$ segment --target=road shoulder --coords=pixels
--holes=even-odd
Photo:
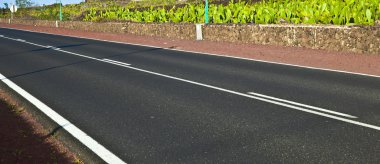
[[[28,163],[32,161],[35,163],[83,163],[77,156],[77,155],[67,149],[61,142],[57,140],[55,135],[50,133],[26,110],[10,98],[4,90],[0,89],[0,121],[1,119],[0,128],[1,128],[0,135],[0,163]]]

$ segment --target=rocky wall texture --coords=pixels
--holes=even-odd
[[[52,27],[57,27],[71,29],[88,31],[103,32],[120,33],[124,33],[124,23],[111,22],[101,23],[88,22],[74,21],[64,21],[60,22],[44,20],[31,20],[15,19],[11,21],[11,23],[37,26]],[[5,23],[9,23],[9,19],[0,19],[0,22]]]
[[[41,20],[30,20],[18,19],[14,19],[10,21],[9,19],[5,19],[1,18],[0,21],[0,22],[4,23],[8,23],[11,22],[13,24],[22,24],[26,25],[41,26],[50,27],[54,27],[56,26],[55,21]]]
[[[205,40],[229,42],[246,43],[263,44],[304,47],[309,48],[342,51],[348,51],[361,53],[380,54],[380,27],[368,26],[342,26],[320,25],[262,25],[235,25],[208,25],[203,27],[203,37]]]
[[[59,26],[63,28],[73,29],[78,30],[90,31],[101,32],[120,33],[124,33],[124,23],[111,22],[101,23],[88,22],[72,21],[65,21],[59,24]]]
[[[348,51],[360,53],[375,54],[380,54],[380,27],[362,26],[345,26],[323,25],[275,25],[232,24],[228,25],[207,25],[202,27],[203,35],[203,40],[228,42],[262,44],[263,45],[274,45],[291,46],[340,51]],[[170,24],[148,23],[129,23],[131,22],[125,24],[125,32],[127,33],[139,35],[164,37],[182,39],[195,39],[195,24]]]
[[[172,38],[193,40],[196,38],[195,29],[195,25],[193,24],[185,24],[163,23],[136,23],[126,22],[125,25],[124,29],[126,33],[135,34],[135,35],[154,36]]]

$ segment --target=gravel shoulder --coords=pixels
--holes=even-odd
[[[0,23],[0,27],[12,28],[57,34],[90,38],[130,43],[148,45],[183,50],[218,54],[262,60],[274,62],[278,62],[305,66],[322,68],[376,75],[380,75],[380,55],[375,55],[363,54],[340,51],[333,51],[321,50],[297,47],[289,47],[281,46],[263,45],[217,42],[206,41],[184,40],[155,37],[126,34],[105,33],[76,30],[57,28],[22,25]]]

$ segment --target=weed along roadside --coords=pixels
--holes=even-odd
[[[282,23],[305,24],[348,25],[374,25],[379,18],[380,11],[379,0],[371,0],[363,1],[349,0],[345,1],[339,0],[320,0],[306,1],[302,0],[280,1],[271,0],[267,1],[255,0],[232,0],[226,3],[217,3],[219,0],[209,0],[205,1],[189,0],[180,2],[164,0],[156,1],[141,0],[140,2],[133,1],[124,3],[118,3],[113,1],[99,2],[90,2],[63,6],[62,11],[62,19],[68,21],[72,21],[76,20],[97,22],[98,21],[125,21],[154,23],[204,23],[209,18],[209,23],[216,24],[226,24],[230,23],[237,24],[253,23],[258,24],[278,24]],[[57,20],[61,18],[61,13],[60,2],[52,5],[26,8],[21,8],[15,15],[16,18],[24,18],[28,17],[32,19],[47,20]],[[9,18],[10,12],[5,9],[0,15],[3,18]],[[210,2],[208,9],[207,7],[208,1]],[[208,17],[205,16],[208,10]]]

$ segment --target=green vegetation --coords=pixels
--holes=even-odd
[[[230,3],[227,5],[219,5],[211,4],[209,11],[210,13],[209,18],[211,23],[246,23],[267,24],[280,23],[281,21],[291,23],[297,24],[301,23],[306,24],[324,24],[347,25],[356,24],[373,25],[375,21],[380,19],[380,0],[295,0],[270,0],[253,4],[249,4],[245,2]],[[203,22],[204,8],[203,4],[190,4],[179,8],[174,7],[169,10],[162,8],[152,8],[142,11],[125,8],[117,8],[100,11],[95,8],[91,9],[89,13],[85,15],[84,21],[120,20],[127,20],[137,22],[171,22],[178,23],[182,22],[193,23],[198,23]]]
[[[211,4],[209,10],[209,17],[210,23],[218,24],[221,23],[245,23],[268,24],[284,23],[305,24],[324,24],[347,25],[373,25],[375,21],[380,19],[380,0],[265,0],[257,3],[237,2],[231,2],[225,5],[221,4]],[[122,21],[145,22],[158,22],[162,23],[166,22],[181,23],[200,23],[204,21],[204,5],[195,1],[184,5],[175,4],[175,1],[153,0],[149,4],[160,5],[164,6],[146,7],[149,2],[145,1],[139,3],[135,2],[121,6],[115,3],[85,3],[78,5],[67,5],[63,7],[64,20],[104,21]],[[54,5],[37,8],[32,8],[21,10],[18,16],[24,17],[28,16],[37,19],[57,19],[58,6]]]

